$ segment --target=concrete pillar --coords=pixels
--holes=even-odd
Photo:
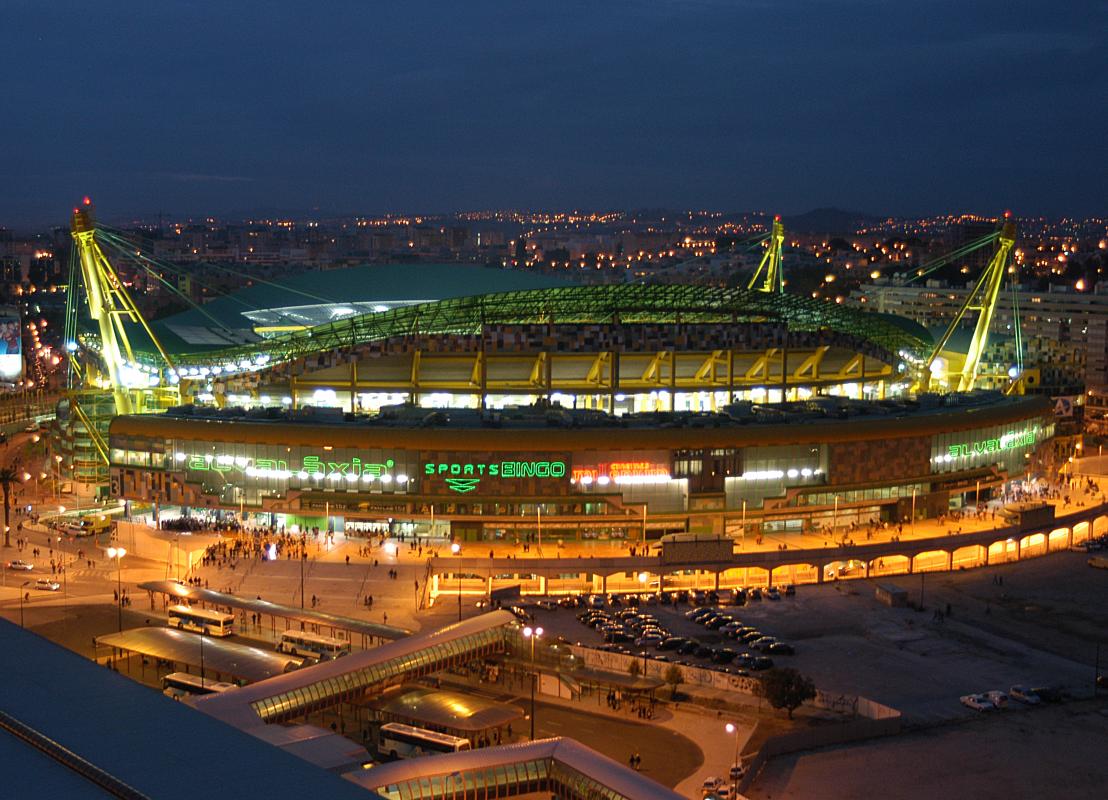
[[[989,567],[990,561],[990,545],[984,545],[984,565]]]
[[[867,560],[864,564],[864,577],[868,579],[870,576],[870,562]]]
[[[539,580],[540,593],[544,596],[548,596],[548,577],[540,575]]]
[[[718,571],[714,573],[715,577],[714,582],[714,590],[718,593],[720,586],[720,581],[721,573]]]
[[[816,564],[817,572],[817,584],[821,584],[825,582],[825,573],[826,565],[822,564]]]
[[[607,575],[601,575],[601,593],[607,594]]]
[[[953,550],[948,552],[948,560],[947,569],[952,571],[953,567]]]

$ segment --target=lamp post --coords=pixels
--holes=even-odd
[[[914,537],[915,530],[916,514],[916,503],[917,489],[914,487],[912,491],[911,506],[911,533]]]
[[[23,582],[20,586],[19,594],[20,606],[20,627],[24,629],[24,588],[32,582],[28,580]]]
[[[455,566],[455,572],[457,579],[457,599],[458,621],[462,621],[462,576]],[[453,542],[450,549],[453,555],[457,556],[460,552],[462,546],[457,542]]]
[[[117,608],[118,632],[122,633],[122,612],[123,598],[121,584],[121,563],[122,559],[126,554],[125,548],[108,547],[106,551],[109,559],[116,559],[117,567]]]
[[[735,739],[735,745],[733,767],[739,767],[739,742],[740,744],[739,730],[738,726],[733,723],[729,722],[725,726],[725,731],[729,734],[734,735]]]
[[[301,533],[301,551],[299,560],[300,562],[300,587],[301,609],[305,608],[304,564],[307,556],[306,533]]]
[[[535,735],[535,697],[537,678],[537,673],[535,667],[535,646],[536,640],[544,633],[541,627],[532,628],[528,626],[523,628],[522,632],[524,637],[530,640],[531,674],[530,711],[530,741],[534,741]]]
[[[747,511],[747,501],[745,498],[742,502],[742,516],[741,535],[742,539],[741,547],[745,552],[745,539]]]

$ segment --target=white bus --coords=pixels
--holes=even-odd
[[[399,758],[411,758],[429,754],[456,752],[470,749],[470,743],[467,739],[398,723],[387,723],[381,726],[378,749],[380,753],[394,759]]]
[[[165,675],[162,680],[163,692],[166,696],[179,700],[186,696],[220,693],[237,688],[235,684],[224,682],[216,681],[187,673],[176,672]]]
[[[331,660],[351,653],[351,647],[348,641],[307,632],[299,631],[285,631],[276,646],[276,651],[296,656],[312,658],[319,660]]]
[[[175,605],[168,608],[168,626],[190,631],[217,637],[224,637],[233,634],[234,615],[180,605]]]

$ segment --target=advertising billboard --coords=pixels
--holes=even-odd
[[[0,381],[7,382],[17,382],[21,380],[23,366],[21,344],[21,321],[19,309],[10,307],[0,307]]]

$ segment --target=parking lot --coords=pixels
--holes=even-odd
[[[796,649],[794,655],[764,653],[686,618],[690,604],[640,606],[638,611],[648,614],[667,635],[688,638],[711,649],[727,648],[756,657],[766,655],[778,666],[794,666],[826,691],[866,696],[904,712],[908,725],[967,718],[977,713],[958,702],[961,695],[992,690],[1007,691],[1012,685],[1061,686],[1078,695],[1091,690],[1095,632],[1108,630],[1108,610],[1101,599],[1108,586],[1108,571],[1090,569],[1078,553],[1064,553],[1041,559],[989,569],[895,579],[917,604],[922,590],[925,611],[888,607],[875,600],[876,581],[850,581],[798,588],[795,596],[731,606],[729,593],[722,592],[721,603],[708,606]],[[618,648],[656,658],[757,675],[757,671],[737,660],[715,664],[707,650],[701,656],[628,641],[604,643],[604,634],[577,621],[581,608],[548,610],[529,605],[537,623],[550,634],[589,646]],[[613,621],[628,608],[624,600],[622,606],[602,608]],[[638,636],[642,629],[624,626],[630,636]]]
[[[705,596],[698,604],[691,599],[664,603],[653,597],[634,606],[625,595],[614,601],[606,597],[600,605],[600,596],[593,595],[595,605],[551,609],[532,604],[525,607],[548,634],[579,644],[633,654],[644,654],[649,658],[685,665],[693,665],[741,675],[756,673],[774,666],[792,663],[791,646],[774,631],[774,607],[791,605],[796,598],[782,594],[778,600],[749,600],[745,606],[734,606],[731,592],[721,592],[715,603]],[[699,615],[701,621],[690,618],[690,614]]]

